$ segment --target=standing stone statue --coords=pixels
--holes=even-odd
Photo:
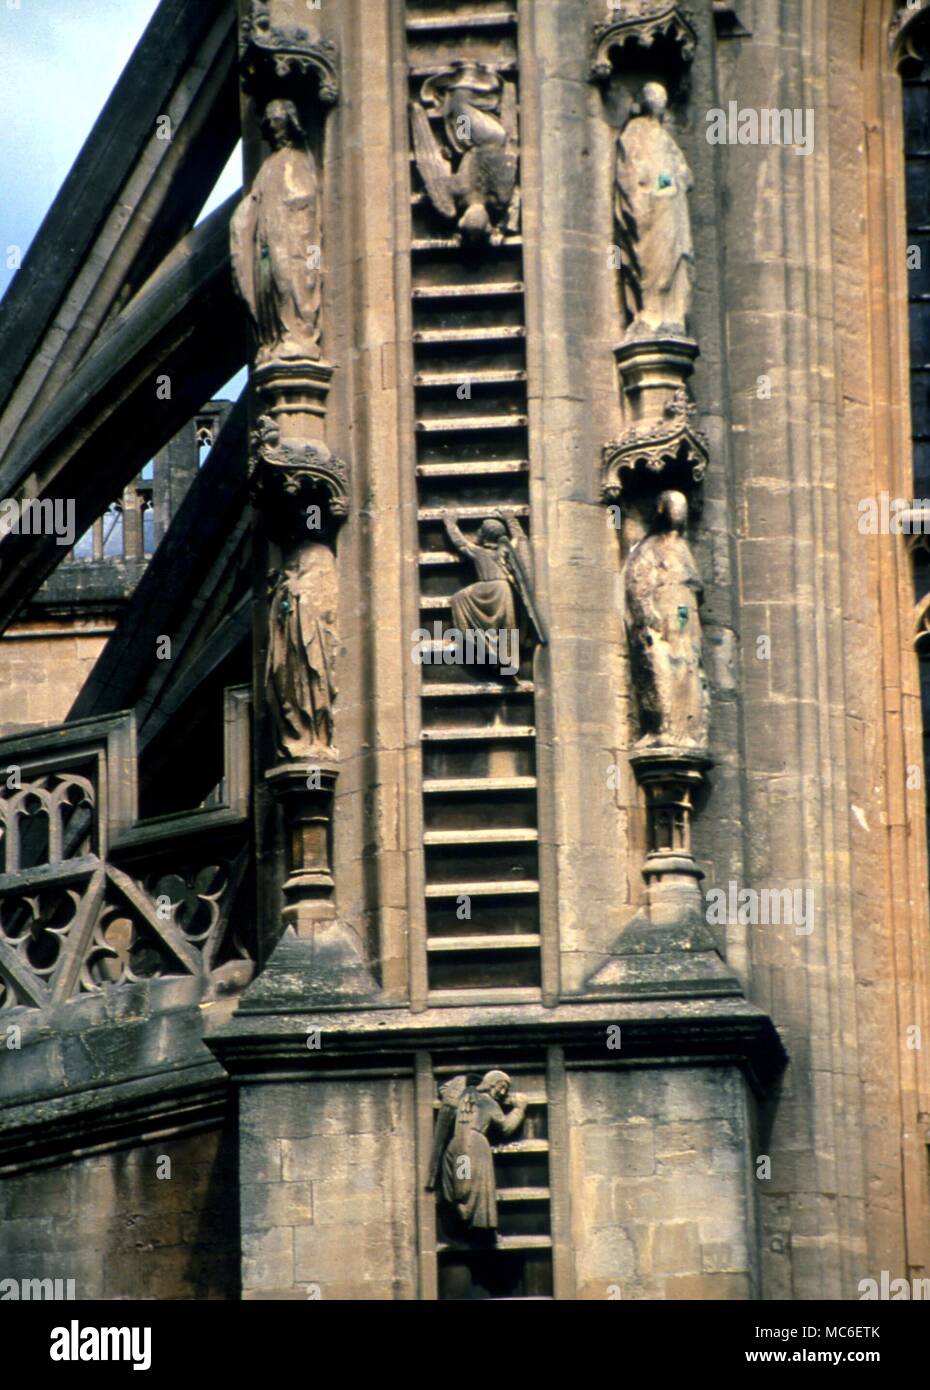
[[[251,189],[236,209],[231,222],[231,251],[235,283],[249,310],[258,340],[255,365],[290,359],[318,359],[320,355],[320,219],[317,170],[293,102],[276,98],[266,106],[261,127],[274,152],[264,160]]]
[[[641,731],[638,747],[706,748],[708,740],[709,696],[702,658],[702,633],[700,610],[704,587],[685,535],[688,505],[684,493],[668,490],[659,496],[651,532],[633,547],[624,570],[626,616],[633,680],[639,704]]]
[[[691,301],[693,266],[693,247],[688,198],[694,180],[682,152],[665,124],[668,97],[664,86],[651,81],[643,86],[628,122],[618,138],[615,183],[615,227],[621,253],[621,284],[628,323],[627,337],[651,336],[661,330],[684,334]]]
[[[464,1075],[456,1077],[440,1089],[441,1102],[430,1159],[427,1190],[432,1191],[439,1187],[444,1201],[463,1224],[473,1230],[497,1231],[496,1181],[493,1155],[488,1135],[492,1130],[496,1139],[507,1139],[514,1135],[523,1123],[527,1106],[526,1096],[511,1092],[511,1080],[503,1071],[491,1070],[479,1081]]]
[[[451,596],[452,625],[461,633],[477,632],[485,634],[492,652],[497,652],[501,634],[518,630],[514,593],[516,589],[539,642],[545,643],[546,639],[535,605],[532,589],[532,561],[529,543],[518,518],[501,513],[480,523],[476,543],[467,540],[452,517],[443,518],[448,538],[457,551],[474,565],[479,580]]]
[[[333,709],[336,693],[334,670],[338,639],[336,630],[338,583],[335,553],[324,543],[309,543],[293,550],[287,557],[283,571],[272,574],[271,583],[266,681],[267,698],[275,730],[278,756],[291,761],[333,757]]]

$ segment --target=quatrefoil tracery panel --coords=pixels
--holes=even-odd
[[[239,964],[251,965],[255,915],[244,909],[242,889],[249,863],[249,697],[244,688],[229,688],[224,702],[224,796],[195,812],[143,821],[138,814],[137,755],[133,714],[123,713],[0,738],[0,1010],[21,1006],[44,1008],[117,986],[169,977],[194,977],[215,990],[249,975]]]
[[[115,985],[170,977],[208,975],[223,950],[230,905],[243,877],[245,855],[241,853],[228,862],[198,863],[177,871],[132,875],[114,865],[100,863],[79,870],[62,865],[59,880],[0,893],[0,1009],[20,1004],[42,1006]],[[246,954],[233,946],[233,956]]]

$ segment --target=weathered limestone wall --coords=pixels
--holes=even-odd
[[[0,732],[7,733],[29,726],[59,723],[64,719],[106,642],[106,634],[113,624],[106,624],[103,632],[98,622],[76,622],[63,634],[61,622],[35,623],[10,630],[0,642]]]
[[[213,1131],[191,1136],[164,1139],[128,1149],[25,1172],[0,1180],[0,1279],[74,1279],[76,1299],[233,1299],[238,1297],[238,1218],[236,1196],[235,1134]],[[165,1169],[163,1158],[170,1158],[170,1177],[158,1177]]]
[[[578,1299],[744,1299],[754,1296],[755,1221],[748,1193],[749,1120],[743,1079],[734,1068],[671,1068],[568,1072],[567,1083],[574,1261]]]
[[[242,1246],[242,1294],[243,1298],[408,1299],[417,1298],[414,1129],[412,1081],[368,1079],[248,1085],[242,1089],[240,1104],[240,1166]]]

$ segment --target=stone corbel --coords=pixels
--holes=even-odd
[[[334,42],[301,25],[277,21],[273,18],[269,4],[254,0],[243,19],[240,32],[240,67],[244,89],[258,100],[280,94],[282,88],[293,82],[302,83],[310,74],[316,77],[318,99],[325,104],[335,104],[339,96],[338,52]]]
[[[279,428],[272,415],[262,415],[252,433],[251,476],[251,493],[253,504],[262,512],[270,533],[284,544],[293,539],[295,532],[307,535],[306,520],[310,507],[319,507],[320,513],[318,531],[329,536],[347,518],[349,510],[349,467],[344,460],[333,455],[322,440],[289,439],[282,441]]]
[[[697,41],[697,33],[689,12],[680,5],[669,0],[620,0],[610,5],[609,17],[594,27],[594,54],[590,71],[591,80],[599,83],[608,81],[615,69],[614,53],[620,53],[628,45],[650,50],[659,40],[668,41],[677,48],[682,64],[689,64],[694,57]]]
[[[620,438],[605,445],[603,452],[602,477],[602,501],[611,504],[619,503],[626,489],[635,483],[640,491],[643,485],[670,486],[687,489],[703,480],[709,462],[709,443],[705,434],[692,423],[698,409],[684,387],[679,387],[666,405],[661,419],[649,418],[633,424]]]

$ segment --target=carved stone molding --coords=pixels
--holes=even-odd
[[[709,463],[709,442],[705,434],[691,423],[698,410],[684,387],[680,387],[666,406],[662,420],[644,420],[634,425],[619,438],[603,447],[602,501],[615,504],[624,493],[624,486],[636,476],[666,480],[669,474],[674,481],[701,483]]]
[[[338,100],[340,88],[338,66],[338,52],[335,43],[300,25],[275,23],[272,18],[270,6],[260,0],[255,0],[242,22],[240,40],[241,67],[244,88],[253,96],[265,94],[292,80],[301,80],[314,73],[318,80],[318,93],[321,103],[332,104]]]
[[[594,33],[595,50],[590,70],[590,80],[597,82],[606,82],[614,71],[613,52],[622,50],[627,44],[649,49],[659,40],[668,40],[678,47],[682,63],[690,63],[694,56],[698,37],[690,13],[682,6],[669,0],[619,0],[618,4],[611,6],[610,17],[595,26]]]
[[[251,492],[253,503],[264,514],[273,534],[286,536],[295,531],[307,533],[309,529],[325,530],[343,523],[349,512],[349,467],[346,461],[334,455],[321,440],[282,439],[276,421],[269,415],[262,415],[252,433],[252,469]],[[308,508],[315,505],[321,508],[320,527],[307,529],[305,519]]]

